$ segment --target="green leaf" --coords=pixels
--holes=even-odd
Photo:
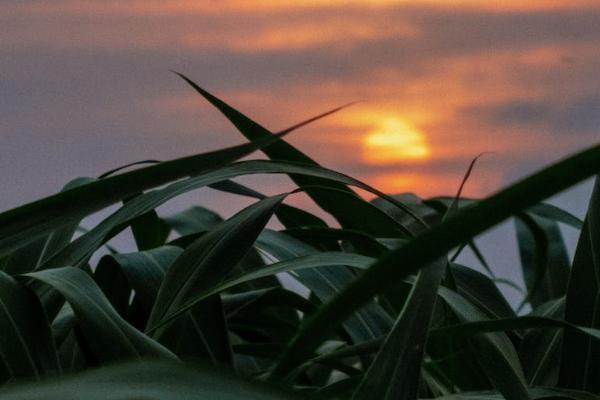
[[[456,289],[459,294],[483,311],[491,318],[503,318],[514,317],[515,313],[492,280],[476,270],[455,263],[451,263],[451,268],[456,285]]]
[[[485,333],[472,337],[471,341],[474,347],[481,366],[492,383],[503,395],[510,399],[529,399],[527,387],[522,369],[517,353],[508,337],[503,333]],[[442,287],[439,293],[457,316],[465,322],[485,321],[488,317],[455,292]]]
[[[148,323],[150,332],[170,319],[175,313],[190,302],[195,294],[208,290],[222,281],[237,265],[249,251],[255,240],[284,198],[285,194],[264,199],[250,206],[218,225],[195,241],[177,258],[169,269],[161,286]],[[231,362],[225,323],[219,296],[215,295],[205,299],[188,312],[185,320],[173,323],[171,327],[163,327],[154,333],[154,337],[166,344],[182,343],[178,338],[185,330],[181,327],[187,324],[198,337],[197,343],[203,346],[205,351],[214,361]]]
[[[0,270],[0,358],[4,364],[10,377],[17,380],[24,378],[33,379],[40,379],[45,376],[60,374],[61,369],[59,364],[55,346],[51,333],[49,323],[39,301],[31,290]]]
[[[3,260],[1,270],[10,275],[15,276],[24,273],[30,272],[34,270],[38,264],[42,252],[49,235],[46,235],[35,240],[22,247],[15,250],[8,254]]]
[[[600,340],[600,329],[596,329],[576,326],[562,320],[532,315],[534,316],[524,316],[509,318],[473,320],[469,322],[437,328],[431,331],[431,335],[435,336],[454,335],[471,335],[479,333],[488,332],[511,331],[511,330],[537,328],[563,328],[581,333],[595,340]],[[447,292],[441,295],[447,300]],[[456,304],[453,299],[449,299],[449,303]]]
[[[124,275],[135,292],[136,297],[147,314],[149,315],[157,296],[161,284],[168,269],[177,257],[181,254],[183,250],[174,246],[163,246],[158,248],[146,251],[124,254],[108,255],[103,257],[99,263],[96,272],[104,268],[112,269],[117,268],[121,269]]]
[[[131,228],[137,247],[139,251],[148,250],[159,247],[165,244],[170,232],[170,228],[166,222],[158,216],[155,210],[151,210],[137,217],[131,221]]]
[[[342,269],[346,266],[351,266],[357,268],[365,269],[373,260],[372,258],[354,254],[350,254],[339,252],[319,252],[314,254],[293,258],[271,264],[256,270],[248,272],[235,276],[217,285],[211,287],[204,291],[198,293],[184,305],[161,322],[161,325],[177,317],[208,297],[221,293],[238,285],[248,282],[266,277],[273,276],[280,273],[288,273],[293,272],[298,275],[304,270],[317,268],[322,269],[329,266],[336,266],[337,269]],[[365,329],[372,329],[374,328],[365,324]],[[157,328],[156,326],[148,330],[153,330]]]
[[[530,385],[549,386],[555,386],[558,381],[562,344],[563,330],[559,329],[531,329],[525,334],[519,350],[519,356],[522,362],[525,375]],[[564,297],[544,304],[534,309],[529,315],[534,316],[539,316],[564,320]]]
[[[75,218],[67,224],[44,236],[39,238],[25,246],[18,249],[13,252],[8,256],[4,270],[11,275],[16,275],[33,271],[40,265],[46,262],[49,258],[67,245],[71,240],[80,223],[80,219]],[[61,191],[62,192],[75,188],[94,181],[94,178],[81,177],[72,180],[65,185]]]
[[[241,113],[210,93],[200,87],[194,82],[183,74],[176,73],[183,79],[195,90],[221,112],[238,130],[243,135],[252,142],[257,142],[273,136],[273,133]],[[263,152],[272,160],[288,161],[300,163],[310,166],[318,166],[318,164],[308,156],[285,141],[281,140],[276,143],[268,147],[263,147]],[[328,212],[333,216],[345,227],[344,221],[354,220],[351,215],[341,210],[335,200],[330,198],[328,193],[319,193],[308,189],[307,193],[324,211]],[[326,186],[350,193],[354,193],[344,185],[339,183],[326,182],[320,179],[313,177],[299,176],[294,174],[290,174],[290,178],[300,187],[311,186]],[[342,106],[336,110],[340,110],[348,106]]]
[[[421,366],[430,323],[439,285],[446,269],[446,261],[440,260],[421,270],[401,312],[391,331],[387,336],[377,355],[354,394],[352,399],[416,399],[419,387],[419,378],[421,374]]]
[[[502,221],[518,211],[525,209],[554,194],[590,176],[600,169],[600,144],[556,164],[521,181],[471,207],[459,211],[449,218],[398,249],[391,251],[381,258],[354,282],[348,286],[303,325],[271,375],[272,379],[286,375],[309,355],[335,327],[376,294],[384,291],[405,277],[421,268],[460,244]]]
[[[181,158],[127,172],[89,183],[4,212],[0,214],[0,256],[34,241],[39,237],[83,217],[117,202],[133,194],[185,177],[193,176],[223,166],[248,155],[261,148],[271,145],[290,132],[337,111],[336,109],[304,121],[271,136],[248,143],[224,149]]]
[[[344,245],[350,245],[353,247],[348,251],[370,256],[380,256],[386,251],[386,247],[382,244],[374,237],[360,230],[339,229],[326,227],[308,227],[304,228],[287,229],[282,232],[308,244],[316,248],[332,250],[336,250],[340,248],[339,242],[343,248],[348,248]]]
[[[598,400],[597,396],[590,393],[559,388],[533,387],[529,389],[529,395],[532,400],[545,399],[558,399],[581,400]],[[511,399],[496,392],[465,392],[463,393],[453,394],[437,398],[440,400],[496,400]]]
[[[46,262],[45,266],[79,265],[87,259],[97,249],[110,238],[126,227],[133,219],[157,207],[172,198],[192,190],[241,175],[264,173],[293,173],[298,175],[315,176],[331,181],[354,185],[388,200],[390,202],[400,208],[405,207],[392,198],[362,182],[340,173],[320,167],[313,166],[309,167],[295,164],[258,160],[235,163],[201,175],[174,183],[162,189],[151,191],[133,199],[91,230],[74,241]]]
[[[301,296],[296,292],[278,287],[273,288],[261,289],[228,295],[226,294],[222,295],[223,305],[228,317],[230,317],[241,312],[246,313],[250,310],[261,310],[272,307],[288,307],[308,314],[315,311],[316,307],[313,303]]]
[[[359,230],[371,236],[392,238],[401,237],[412,237],[412,232],[393,218],[377,207],[351,192],[334,188],[330,180],[325,187],[314,187],[306,188],[306,193],[311,193],[335,201],[335,208],[338,212],[340,223],[344,228],[349,229]],[[347,210],[353,210],[349,213]],[[343,220],[341,215],[344,215]]]
[[[583,225],[583,221],[567,211],[563,209],[548,203],[540,202],[529,207],[526,211],[537,216],[549,219],[554,221],[563,223],[576,229],[581,229]],[[424,203],[432,206],[447,208],[454,201],[454,197],[439,196],[431,199],[425,200]],[[460,198],[458,203],[460,207],[476,204],[480,200],[464,198]]]
[[[308,212],[302,209],[284,204],[282,204],[277,211],[276,215],[280,222],[287,228],[294,228],[312,226],[317,226],[324,227],[328,225],[323,220]],[[231,180],[225,180],[208,186],[211,188],[224,192],[259,199],[263,199],[268,196]]]
[[[367,222],[361,219],[360,214],[348,213],[344,207],[340,207],[338,196],[332,196],[332,191],[320,192],[315,188],[325,186],[349,194],[348,199],[355,193],[341,182],[328,182],[316,176],[299,175],[288,173],[291,179],[300,187],[307,187],[306,193],[320,208],[329,213],[339,222],[342,227],[348,228],[363,225]],[[273,133],[268,130],[200,87],[185,75],[176,73],[202,96],[214,106],[248,139],[252,142],[257,142],[272,137]],[[303,153],[283,140],[268,147],[263,147],[262,150],[271,160],[286,161],[301,164],[301,165],[318,167],[320,165]],[[402,206],[402,210],[416,220],[422,222],[409,208]],[[335,109],[338,111],[349,106],[349,104]]]
[[[185,235],[197,235],[212,229],[224,220],[219,215],[212,211],[202,207],[195,206],[173,216],[167,218],[168,223],[179,233]],[[250,249],[239,263],[237,268],[241,270],[252,269],[264,264],[263,260],[254,249]],[[239,290],[251,290],[263,287],[270,287],[281,286],[275,277],[267,279],[253,282],[246,287]],[[183,240],[187,240],[183,237],[178,239],[178,242],[172,243],[176,245]],[[284,205],[280,204],[276,211],[276,215]],[[197,236],[189,241],[192,242],[200,236]],[[258,196],[263,200],[267,196]],[[182,246],[187,248],[187,245]]]
[[[432,206],[413,193],[394,194],[389,197],[400,202],[411,211],[412,215],[391,202],[387,199],[381,197],[375,198],[371,201],[375,206],[381,209],[387,214],[393,218],[412,232],[421,232],[431,226],[436,225],[441,221],[446,208],[441,211]],[[418,216],[419,220],[415,219],[413,215]]]
[[[117,264],[103,262],[105,263],[99,263],[93,273],[93,279],[96,283],[104,295],[110,302],[113,307],[123,318],[127,320],[129,316],[130,303],[133,295],[131,286],[121,268]]]
[[[125,169],[135,166],[147,164],[157,164],[161,162],[162,161],[157,160],[149,159],[148,160],[144,160],[132,162],[120,166],[109,170],[103,173],[98,176],[98,179],[104,179],[119,172],[120,172]]]
[[[109,362],[131,358],[152,357],[175,358],[168,350],[136,329],[124,320],[114,309],[90,276],[81,270],[71,267],[63,267],[30,273],[25,275],[51,286],[63,295],[72,308],[85,337],[97,358],[102,361]]]
[[[536,307],[548,301],[559,298],[565,295],[569,273],[569,257],[558,224],[554,221],[532,215],[520,214],[515,222],[523,275],[528,291],[526,301],[531,302],[532,306]]]
[[[222,292],[240,284],[265,277],[287,272],[292,272],[299,273],[304,270],[309,269],[321,268],[331,266],[338,266],[338,269],[342,269],[342,266],[351,266],[356,268],[365,269],[373,260],[372,258],[355,254],[351,254],[340,252],[318,252],[318,253],[285,260],[271,264],[254,271],[237,276],[220,284],[201,294],[194,298],[193,302],[187,305],[188,307],[209,296]]]
[[[220,296],[211,296],[189,311],[182,317],[174,321],[167,327],[154,336],[161,343],[170,349],[182,359],[195,361],[202,360],[207,360],[216,365],[232,365],[233,361],[227,323],[225,318]]]
[[[207,290],[222,281],[243,257],[249,249],[272,215],[277,207],[284,199],[285,195],[279,195],[265,199],[253,204],[217,226],[197,240],[180,255],[168,271],[165,279],[160,289],[150,320],[150,326],[158,325],[173,312],[188,302],[193,295]]]
[[[567,290],[565,310],[565,320],[572,324],[594,328],[600,328],[600,184],[600,177],[597,177],[583,228],[580,235],[574,258]],[[564,332],[559,385],[565,387],[576,389],[585,390],[596,393],[600,392],[600,344],[576,332]]]
[[[314,311],[315,305],[297,294],[279,287],[251,292],[255,297],[246,301],[231,310],[231,304],[227,305],[227,316],[229,329],[242,341],[235,340],[235,343],[279,344],[288,341],[295,331],[299,323],[298,310],[309,314]],[[268,369],[268,365],[263,364],[262,370]],[[227,301],[231,301],[229,295]],[[245,296],[247,292],[242,295]]]
[[[563,223],[576,229],[581,229],[583,226],[583,221],[577,217],[563,209],[547,203],[539,203],[527,209],[527,212],[536,215],[536,216]]]
[[[345,266],[359,267],[355,262],[351,263],[347,263],[340,266],[325,266],[321,268],[296,269],[294,276],[305,286],[312,291],[321,302],[325,303],[335,296],[341,290],[355,279],[355,273]],[[343,326],[354,343],[360,342],[380,336],[391,328],[392,320],[382,307],[374,302],[368,302],[365,306],[359,309],[344,322]],[[277,260],[290,260],[302,256],[320,253],[314,248],[287,235],[273,231],[267,230],[262,233],[257,242],[257,247]],[[349,255],[348,259],[362,260],[355,255]],[[362,257],[363,263],[366,258]]]
[[[278,389],[257,383],[251,383],[239,378],[219,373],[207,368],[203,369],[195,369],[180,363],[167,363],[145,362],[115,365],[94,370],[56,380],[39,383],[8,387],[0,391],[0,397],[4,400],[109,400],[139,399],[150,400],[192,400],[199,399],[238,400],[245,399],[268,400],[297,399],[294,395],[288,394]]]
[[[215,212],[206,208],[198,206],[194,206],[171,216],[166,217],[165,220],[171,227],[174,230],[181,235],[188,235],[209,230],[213,228],[223,221],[223,218]]]

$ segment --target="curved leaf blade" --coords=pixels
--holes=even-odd
[[[72,307],[87,341],[99,360],[109,362],[131,358],[151,357],[160,358],[174,358],[171,352],[133,327],[118,314],[90,276],[83,271],[72,267],[63,267],[30,273],[25,275],[51,286],[63,295]]]
[[[0,397],[4,400],[112,400],[135,399],[158,400],[192,400],[201,399],[238,400],[244,399],[269,400],[297,399],[298,397],[275,388],[255,383],[251,383],[241,379],[206,369],[200,370],[188,367],[180,363],[167,363],[146,362],[120,364],[90,371],[82,374],[72,375],[59,380],[10,387],[0,391]]]
[[[13,379],[33,378],[40,379],[45,376],[60,374],[61,368],[59,364],[55,346],[52,336],[49,323],[39,301],[32,291],[5,273],[0,271],[0,358],[4,363],[8,372]]]
[[[309,356],[334,327],[346,318],[356,309],[371,299],[375,294],[380,293],[402,279],[448,251],[507,218],[520,210],[525,209],[554,194],[586,178],[600,170],[600,144],[545,169],[509,187],[471,207],[463,209],[441,223],[400,248],[385,254],[351,285],[347,287],[303,325],[278,364],[272,373],[271,379],[287,375],[291,370]],[[402,268],[398,268],[399,259],[403,264]]]
[[[193,176],[228,164],[246,156],[261,148],[274,144],[287,134],[314,121],[334,113],[338,109],[334,109],[302,122],[270,136],[252,142],[215,151],[180,158],[116,175],[56,194],[4,212],[0,214],[0,256],[34,241],[38,237],[57,229],[75,219],[79,219],[125,198],[130,195],[185,177]]]
[[[588,211],[576,250],[567,291],[565,307],[565,320],[570,323],[593,328],[600,328],[600,177],[597,176]],[[559,384],[563,387],[590,391],[596,393],[600,392],[600,344],[576,332],[564,332]]]
[[[419,386],[419,380],[427,336],[439,285],[446,270],[446,262],[440,260],[421,270],[400,314],[391,331],[387,336],[378,353],[353,395],[352,399],[396,399],[400,398],[408,400],[416,399]]]

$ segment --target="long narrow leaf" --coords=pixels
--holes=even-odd
[[[172,354],[165,348],[136,329],[124,320],[114,309],[90,276],[83,271],[72,267],[64,267],[31,273],[26,275],[51,286],[63,295],[71,306],[75,314],[88,342],[99,360],[109,362],[131,358],[152,357],[173,358]]]
[[[199,370],[176,363],[143,362],[145,363],[130,363],[107,367],[53,381],[10,387],[0,391],[0,397],[4,400],[104,400],[140,399],[151,400],[191,400],[202,399],[235,400],[247,399],[268,400],[296,399],[297,397],[272,387],[248,382],[239,378],[226,375],[207,369]]]
[[[272,378],[284,376],[311,354],[333,328],[376,294],[380,293],[402,279],[448,251],[507,218],[511,215],[571,186],[592,175],[600,169],[600,144],[556,164],[513,185],[476,205],[458,212],[453,216],[400,248],[389,253],[380,259],[355,282],[340,293],[304,324],[272,373]]]
[[[176,196],[198,188],[235,177],[248,174],[289,173],[318,177],[335,182],[340,182],[358,187],[384,198],[399,208],[405,207],[403,204],[368,185],[346,175],[320,167],[259,160],[235,163],[225,167],[205,173],[199,176],[174,183],[162,189],[149,192],[137,197],[126,204],[87,233],[74,241],[68,246],[48,260],[43,267],[52,266],[77,265],[87,258],[111,237],[126,227],[131,220],[151,210]],[[401,229],[400,224],[396,228]]]
[[[177,179],[198,174],[230,163],[250,154],[259,149],[275,143],[286,134],[307,124],[338,111],[335,109],[297,124],[274,135],[249,143],[211,152],[180,158],[102,179],[16,208],[0,214],[0,255],[30,243],[40,236],[57,229],[75,219],[79,219],[123,199],[132,194],[173,181]]]
[[[5,273],[0,272],[0,358],[4,364],[11,378],[19,380],[24,378],[33,379],[40,379],[45,376],[59,374],[61,370],[59,365],[54,342],[51,333],[49,323],[39,301],[32,291]]]
[[[416,399],[419,387],[419,380],[428,331],[439,285],[446,268],[446,261],[440,260],[421,270],[401,312],[397,320],[359,386],[354,393],[353,399]]]
[[[243,135],[252,142],[260,141],[266,138],[272,137],[273,133],[256,122],[247,117],[204,89],[200,87],[185,75],[176,73],[183,79],[195,90],[222,113],[239,131]],[[288,161],[301,163],[307,165],[318,166],[318,164],[308,156],[285,141],[281,140],[268,148],[263,148],[264,153],[271,159],[276,160]],[[353,220],[351,215],[342,211],[336,202],[328,196],[328,193],[320,193],[310,190],[306,192],[322,209],[328,212],[332,215],[344,226],[346,221]],[[290,174],[290,178],[300,187],[307,186],[320,186],[327,183],[318,178],[312,177],[307,177]],[[343,185],[338,183],[334,184],[328,183],[332,187],[349,193],[353,193],[350,189]],[[348,106],[348,104],[337,109],[340,110]]]
[[[567,291],[565,309],[565,320],[572,324],[586,326],[593,328],[600,328],[600,177],[597,177],[584,226],[581,232],[574,259]],[[600,389],[600,344],[592,341],[576,332],[565,332],[564,337],[559,382],[561,386],[598,393]]]

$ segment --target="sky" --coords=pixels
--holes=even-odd
[[[325,166],[345,172],[390,193],[415,192],[422,196],[454,194],[472,158],[483,152],[464,194],[475,197],[485,196],[543,166],[598,142],[600,123],[600,2],[596,0],[454,0],[376,0],[372,1],[342,0],[226,0],[212,1],[102,0],[70,1],[0,0],[0,209],[7,209],[52,193],[74,176],[95,176],[118,165],[149,158],[164,160],[244,142],[242,137],[222,117],[169,70],[178,70],[274,132],[341,104],[358,101],[354,106],[288,136],[290,142]],[[558,202],[582,216],[589,193],[589,184],[559,197]],[[183,199],[181,205],[197,200],[231,212],[241,200],[225,201],[213,192]],[[265,192],[282,192],[279,179],[254,178],[246,180]]]
[[[405,1],[383,0],[371,1],[313,0],[139,1],[1,0],[0,5],[0,164],[3,193],[0,208],[8,208],[54,191],[75,174],[95,175],[116,165],[147,158],[167,159],[243,142],[242,138],[222,117],[168,70],[180,71],[270,129],[277,130],[341,104],[359,100],[357,105],[293,134],[288,140],[324,165],[341,170],[389,192],[413,191],[423,196],[454,193],[472,157],[485,152],[467,189],[467,194],[481,197],[532,171],[598,141],[600,122],[600,1]]]

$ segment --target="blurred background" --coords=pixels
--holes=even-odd
[[[180,71],[271,130],[277,130],[349,101],[361,101],[352,107],[290,135],[289,141],[324,165],[349,174],[390,193],[414,192],[421,196],[454,194],[472,158],[485,151],[464,191],[470,197],[485,196],[533,171],[598,141],[600,137],[600,2],[594,0],[487,1],[483,0],[360,1],[324,0],[115,1],[109,0],[69,1],[1,0],[0,9],[0,209],[7,209],[52,193],[76,175],[95,176],[118,165],[149,158],[164,160],[244,142],[243,136],[169,70]],[[228,215],[248,203],[205,189],[168,204],[166,212],[201,203]],[[590,190],[589,181],[550,201],[583,217]],[[510,223],[481,238],[483,248],[490,252],[507,240],[513,240]],[[287,189],[283,178],[255,177],[243,181],[271,194]],[[505,255],[495,268],[509,274],[516,254]],[[571,247],[576,240],[576,232],[562,231]],[[305,204],[307,199],[297,196],[292,202]]]

